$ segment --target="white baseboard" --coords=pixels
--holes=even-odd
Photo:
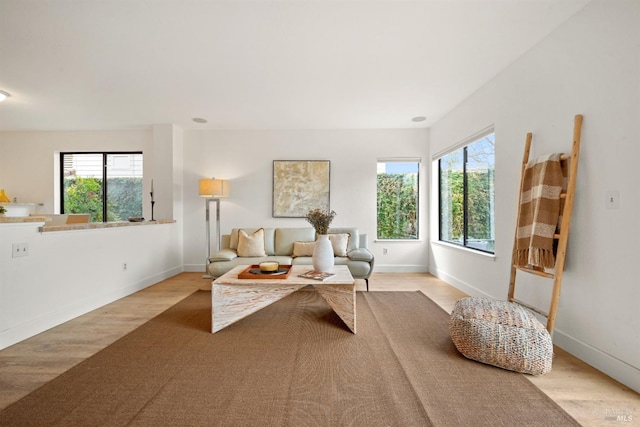
[[[640,393],[640,369],[637,368],[571,336],[566,334],[560,329],[556,328],[553,335],[553,343],[570,354],[583,361],[593,367],[637,392]],[[496,298],[448,274],[433,268],[431,274],[450,284],[471,296],[482,296]]]
[[[188,272],[199,272],[205,274],[206,269],[204,264],[185,264],[183,267],[183,271]]]
[[[381,265],[376,263],[374,264],[373,273],[428,273],[428,269],[427,266],[421,265]]]
[[[637,392],[640,393],[640,369],[633,366],[592,346],[564,333],[560,330],[556,329],[553,335],[553,340],[554,344],[581,360]]]
[[[0,332],[0,349],[3,349],[40,333],[103,306],[148,287],[163,280],[178,274],[183,271],[181,266],[163,271],[121,288],[112,290],[100,295],[96,295],[79,301],[74,301],[67,306],[51,312],[45,313],[38,317],[10,329]]]
[[[166,279],[174,276],[184,271],[183,266],[176,266],[148,277],[138,282],[138,286],[144,286],[140,289],[150,286]]]
[[[488,294],[461,280],[456,277],[434,268],[431,268],[429,273],[471,296],[487,297],[496,298],[493,296]]]

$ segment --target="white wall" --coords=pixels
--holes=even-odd
[[[640,120],[640,74],[639,57],[640,35],[640,2],[594,1],[430,129],[431,154],[436,153],[491,124],[496,124],[496,258],[492,259],[433,243],[430,264],[431,272],[473,295],[486,295],[504,299],[507,295],[521,165],[526,131],[534,133],[532,157],[545,153],[570,150],[574,114],[584,114],[582,146],[573,219],[569,241],[568,256],[554,341],[561,347],[640,392],[640,320],[638,305],[640,298],[640,271],[637,264],[640,259],[640,231],[637,226],[640,209],[640,189],[638,124]],[[545,308],[551,281],[537,281],[520,274],[517,296]],[[621,208],[609,211],[605,206],[606,190],[619,190]],[[433,238],[437,238],[437,198],[432,196],[431,227]]]
[[[197,195],[198,178],[212,177],[228,179],[230,187],[230,197],[221,201],[221,230],[224,235],[235,227],[310,226],[303,218],[272,218],[272,160],[331,160],[330,202],[337,215],[332,226],[355,226],[368,235],[370,248],[376,257],[375,271],[427,271],[428,250],[427,203],[428,148],[428,132],[424,129],[413,130],[330,130],[234,131],[185,131],[185,146],[184,163],[189,166],[184,179],[185,227],[185,270],[203,271],[206,248],[204,229],[205,204]],[[425,162],[422,170],[421,195],[423,208],[421,212],[421,241],[408,243],[375,242],[376,230],[376,163],[378,157],[422,157]],[[382,247],[388,248],[388,255],[382,255]]]
[[[19,224],[0,224],[0,326],[0,349],[8,346],[181,272],[182,249],[179,243],[176,223],[111,228],[40,233],[37,228],[44,223],[23,223]],[[11,258],[13,243],[28,244],[28,257]],[[122,270],[125,262],[128,269]]]

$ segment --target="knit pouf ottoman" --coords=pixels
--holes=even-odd
[[[518,372],[536,375],[551,372],[553,353],[553,348],[551,336],[532,311],[517,304],[488,298],[476,297],[465,297],[457,302],[450,317],[449,329],[452,340],[459,351],[467,358],[498,367]]]

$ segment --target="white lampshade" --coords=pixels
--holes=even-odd
[[[209,178],[205,179],[199,179],[199,193],[200,197],[228,197],[229,191],[229,187],[227,181],[222,179]]]

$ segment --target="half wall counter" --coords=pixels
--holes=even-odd
[[[27,217],[19,219],[15,217],[1,217],[0,225],[0,349],[8,346],[175,275],[183,271],[182,229],[176,220],[132,222],[92,223],[48,226],[43,218]]]

